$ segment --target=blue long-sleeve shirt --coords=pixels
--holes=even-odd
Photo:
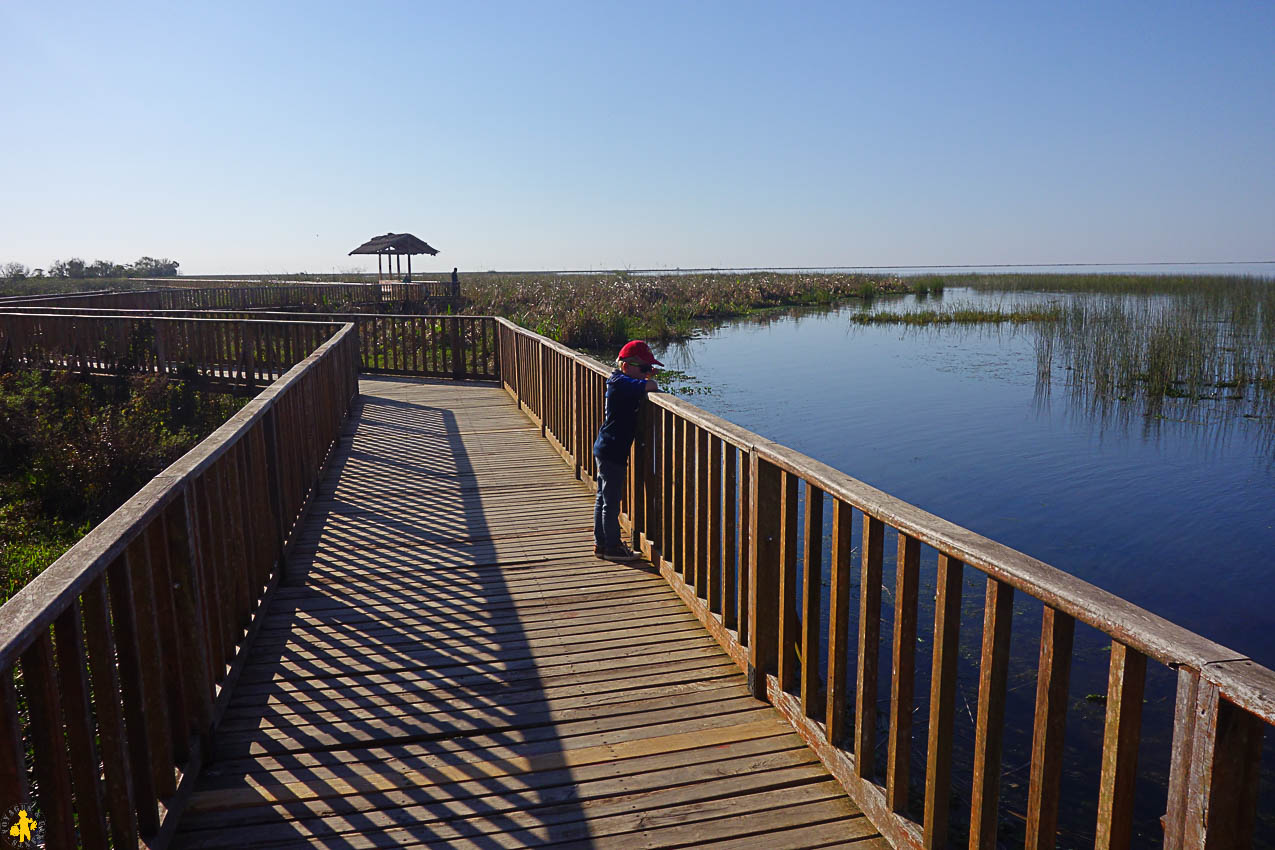
[[[646,380],[629,377],[617,370],[607,380],[605,398],[604,419],[593,447],[595,457],[614,462],[626,462],[635,436],[639,406],[646,392]]]

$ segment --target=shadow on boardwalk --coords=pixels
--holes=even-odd
[[[665,847],[701,845],[816,847],[870,840],[875,832],[776,713],[749,698],[741,675],[649,566],[608,564],[592,557],[592,498],[500,390],[453,382],[370,380],[290,558],[286,585],[275,594],[216,739],[214,761],[201,778],[174,843],[179,847]]]

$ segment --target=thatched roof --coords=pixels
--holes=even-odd
[[[435,255],[440,253],[422,240],[411,234],[404,233],[400,234],[388,233],[381,236],[375,237],[351,251],[349,255],[362,254],[373,254],[406,255],[423,254]]]

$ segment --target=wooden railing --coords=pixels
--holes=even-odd
[[[329,337],[337,325],[327,322],[289,321],[228,321],[204,318],[124,317],[11,312],[0,309],[0,367],[68,370],[91,374],[140,374],[195,375],[252,388],[267,384],[299,362]]]
[[[49,847],[138,847],[139,840],[162,845],[174,819],[167,818],[198,773],[237,670],[237,647],[244,642],[261,599],[280,578],[282,555],[357,390],[357,337],[353,325],[319,324],[287,329],[282,337],[255,337],[315,346],[298,354],[295,364],[201,444],[169,467],[0,608],[0,801],[28,800],[28,753],[39,788],[40,817]],[[202,370],[236,363],[249,323],[175,319],[39,317],[34,327],[27,317],[0,316],[7,334],[21,326],[20,356],[76,368],[84,361],[66,345],[50,345],[58,331],[66,342],[95,334],[108,341],[101,363],[149,350],[155,367],[171,361],[177,346],[202,339],[190,352],[212,358],[194,361]],[[288,356],[265,369],[287,367]]]
[[[283,323],[300,327],[300,322],[353,322],[358,329],[360,368],[368,372],[483,380],[497,379],[496,319],[484,316],[396,315],[364,313],[298,313],[261,311],[174,310],[36,307],[0,304],[0,334],[7,323],[21,334],[22,322],[4,317],[38,314],[53,318],[70,312],[81,317],[97,315],[188,319],[247,320],[223,341],[212,341],[197,348],[201,367],[212,369],[228,363],[242,378],[250,365],[257,367],[273,364],[278,351],[286,350],[288,336],[296,334],[296,330],[271,330],[271,325]],[[77,350],[91,347],[95,330],[88,326],[76,331]],[[275,339],[274,347],[262,351],[263,339]],[[4,362],[5,342],[0,335],[0,365]],[[22,339],[38,338],[39,331],[23,333]],[[66,367],[69,355],[64,352],[62,366]],[[313,350],[294,346],[292,350]],[[39,327],[35,318],[32,326]]]
[[[1086,623],[1110,639],[1110,659],[1097,797],[1096,847],[1129,846],[1147,661],[1176,670],[1177,690],[1163,823],[1165,847],[1246,847],[1253,841],[1263,731],[1275,720],[1275,672],[1060,570],[896,499],[839,471],[666,395],[653,394],[631,460],[622,523],[700,620],[748,676],[755,696],[769,700],[785,715],[874,823],[896,847],[937,848],[949,846],[953,794],[969,804],[969,847],[996,847],[1012,616],[1034,604],[1042,619],[1024,834],[1028,848],[1054,848],[1075,626]],[[565,347],[499,319],[500,380],[583,480],[595,474],[591,445],[602,418],[606,367]],[[955,777],[952,758],[962,590],[969,569],[986,576],[971,773]],[[882,665],[882,587],[887,534],[895,544],[892,653]],[[933,628],[929,697],[914,694],[918,631]],[[922,545],[936,549],[934,572],[923,583],[934,591],[933,624],[918,622]],[[924,751],[924,781],[909,776],[914,748]],[[918,710],[928,717],[924,740],[914,740],[912,718]],[[885,720],[885,764],[876,760],[879,720]],[[878,697],[889,700],[884,718],[878,718]],[[908,798],[913,785],[920,785],[922,800]]]
[[[255,286],[170,287],[141,290],[12,297],[3,300],[4,306],[43,306],[170,310],[223,309],[247,309],[292,306],[321,307],[345,304],[376,304],[402,302],[425,302],[455,299],[460,293],[448,282],[392,283],[325,283],[299,284],[282,282]]]

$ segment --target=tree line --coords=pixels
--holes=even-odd
[[[106,260],[97,260],[91,263],[79,258],[54,261],[47,270],[38,268],[31,269],[20,263],[13,262],[0,264],[0,281],[17,282],[32,278],[81,279],[176,277],[180,263],[170,259],[145,256],[130,264],[122,264]]]

